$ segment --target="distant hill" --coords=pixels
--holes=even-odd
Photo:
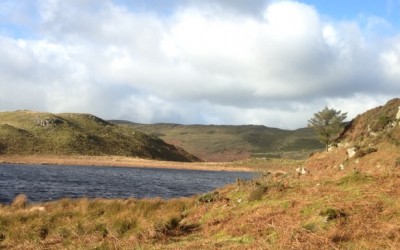
[[[331,167],[342,170],[346,168],[373,171],[382,171],[387,168],[400,166],[400,99],[394,99],[389,101],[383,106],[377,107],[359,115],[348,124],[340,136],[332,146],[329,152],[322,152],[314,155],[307,160],[308,166],[312,168],[327,168]]]
[[[0,154],[43,155],[112,155],[138,157],[149,159],[177,161],[198,161],[199,159],[180,148],[166,143],[157,137],[147,135],[130,127],[119,126],[89,114],[66,113],[60,114],[43,113],[30,111],[16,111],[14,112],[0,112]]]
[[[111,120],[112,123],[119,124],[126,127],[130,127],[146,133],[160,138],[169,143],[183,148],[187,151],[207,161],[228,161],[248,158],[253,156],[260,157],[271,157],[282,158],[303,159],[307,157],[310,153],[325,147],[319,142],[315,133],[311,128],[304,128],[296,130],[285,130],[257,125],[230,126],[226,125],[191,125],[169,124],[155,124],[147,125],[118,120]]]

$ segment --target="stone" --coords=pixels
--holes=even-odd
[[[298,167],[297,169],[296,167],[296,172],[300,175],[304,175],[308,173],[309,171],[303,167]]]
[[[354,147],[349,148],[347,150],[348,158],[352,158],[356,153],[356,148]]]

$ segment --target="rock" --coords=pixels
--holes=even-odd
[[[344,170],[345,167],[344,164],[340,164],[339,168],[340,166],[340,170]]]
[[[36,123],[36,125],[44,127],[46,127],[52,124],[55,125],[59,125],[63,123],[64,123],[64,121],[58,118],[52,118],[48,119],[42,120],[37,120]]]
[[[398,108],[398,113],[396,115],[396,120],[400,120],[400,105]]]
[[[349,148],[347,150],[348,158],[352,158],[356,153],[356,148],[354,147]]]
[[[297,171],[298,175],[304,175],[308,173],[309,173],[309,171],[303,167],[300,167],[296,168],[296,173]]]

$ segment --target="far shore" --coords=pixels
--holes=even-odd
[[[77,155],[69,156],[54,156],[32,155],[0,155],[0,164],[4,164],[8,163],[13,164],[23,164],[46,165],[63,165],[86,166],[99,166],[122,167],[133,167],[154,168],[177,169],[197,170],[214,171],[226,171],[249,172],[255,172],[254,168],[239,166],[235,166],[226,162],[183,162],[161,161],[136,158],[120,156],[75,156]]]

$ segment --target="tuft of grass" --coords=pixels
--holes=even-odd
[[[20,194],[16,196],[12,202],[11,205],[13,208],[18,209],[24,208],[26,207],[28,203],[28,199],[26,195],[24,194]]]
[[[364,157],[364,156],[378,151],[377,150],[376,148],[367,148],[365,149],[361,149],[356,152],[355,157],[355,158],[359,158]]]
[[[219,192],[215,191],[214,192],[208,193],[203,195],[198,198],[198,201],[204,203],[208,203],[216,201],[218,201],[220,198]]]
[[[325,217],[326,219],[326,221],[331,221],[339,218],[343,218],[349,216],[344,211],[332,208],[327,208],[323,210],[318,214],[321,216]]]
[[[314,222],[309,222],[311,223],[307,223],[301,226],[307,231],[310,232],[316,232],[318,229],[318,225]]]
[[[263,196],[266,193],[267,189],[268,188],[261,185],[257,185],[255,189],[254,190],[250,192],[248,199],[249,202],[261,200]]]

